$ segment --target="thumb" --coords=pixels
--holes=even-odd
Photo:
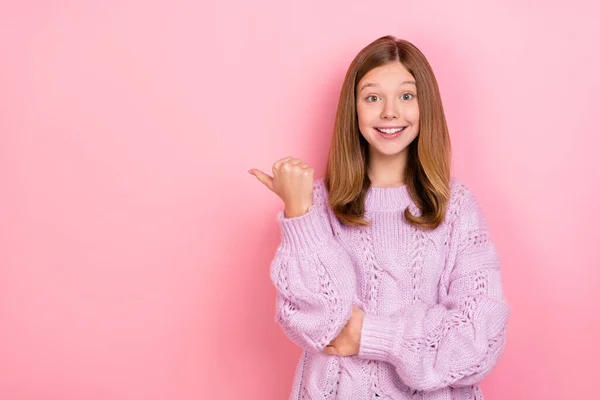
[[[255,169],[250,169],[252,170],[247,171],[253,175],[269,189],[273,192],[273,178],[270,176],[259,170]]]
[[[337,351],[335,347],[333,346],[327,346],[326,348],[325,346],[324,352],[329,355],[337,355]]]

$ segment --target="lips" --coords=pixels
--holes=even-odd
[[[382,133],[386,134],[391,135],[398,133],[402,131],[407,127],[404,126],[397,126],[393,127],[375,127],[375,129]]]

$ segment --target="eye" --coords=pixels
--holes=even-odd
[[[365,98],[367,99],[364,99],[368,102],[372,102],[377,101],[378,97],[375,95],[371,95]]]
[[[400,97],[404,100],[410,100],[415,97],[414,96],[412,93],[405,93]],[[408,99],[407,97],[408,95]]]

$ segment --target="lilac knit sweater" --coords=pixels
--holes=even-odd
[[[498,256],[490,237],[483,214],[472,192],[456,178],[451,179],[451,196],[445,220],[437,229],[430,231],[416,229],[405,222],[402,211],[408,206],[413,215],[420,215],[405,186],[388,188],[370,188],[365,199],[366,218],[372,222],[372,227],[360,228],[343,226],[328,207],[328,194],[322,177],[315,180],[312,205],[306,215],[286,219],[282,209],[276,217],[281,229],[281,240],[271,264],[271,279],[277,289],[276,320],[288,338],[304,350],[297,366],[290,399],[381,399],[483,399],[478,383],[492,370],[504,350],[507,320],[509,309],[503,295]],[[331,356],[321,352],[340,332],[350,317],[353,303],[365,311],[359,354],[351,357]]]

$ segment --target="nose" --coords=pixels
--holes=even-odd
[[[399,113],[397,105],[394,101],[384,101],[384,106],[382,110],[381,117],[383,119],[393,120],[398,118],[399,117]]]

